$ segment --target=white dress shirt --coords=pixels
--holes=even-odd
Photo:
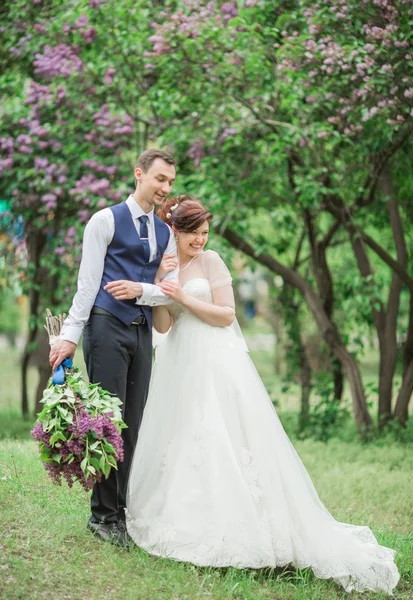
[[[78,344],[84,327],[89,317],[97,295],[99,291],[104,269],[104,265],[107,249],[113,238],[115,230],[114,216],[109,207],[99,211],[92,216],[85,228],[83,242],[82,257],[78,277],[78,287],[68,315],[64,322],[60,338]],[[156,257],[157,249],[154,218],[154,212],[145,213],[131,195],[126,201],[130,214],[139,235],[140,226],[139,217],[146,214],[149,218],[148,225],[148,238],[150,249],[150,261]],[[143,292],[141,297],[136,300],[137,304],[151,306],[170,304],[170,298],[164,294],[157,285],[141,282]],[[170,237],[165,253],[176,255],[176,240],[170,228]],[[164,279],[178,281],[178,268],[167,274]]]

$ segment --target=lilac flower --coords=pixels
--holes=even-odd
[[[22,154],[27,154],[25,155],[32,154],[33,151],[31,147],[25,145],[21,145],[18,149],[18,151]]]
[[[228,2],[222,6],[220,10],[223,15],[224,20],[229,20],[237,16],[238,12],[238,9],[236,3],[232,3]]]
[[[83,223],[87,221],[89,217],[89,211],[87,210],[81,210],[77,212],[77,214],[81,223]]]
[[[0,161],[0,174],[4,171],[5,171],[9,169],[13,166],[13,158],[8,157],[10,158],[8,158],[1,160]]]
[[[74,25],[74,29],[79,29],[83,28],[87,25],[88,21],[88,19],[87,15],[83,14],[82,14],[78,20],[76,21]]]
[[[229,127],[228,127],[224,129],[221,135],[217,138],[217,142],[220,143],[221,143],[226,140],[226,139],[235,135],[236,133],[236,129]]]
[[[44,194],[41,198],[41,201],[45,203],[52,202],[56,201],[57,199],[56,195],[49,193],[48,194]]]
[[[31,145],[32,143],[32,139],[27,135],[19,135],[16,140],[18,144]]]
[[[107,0],[89,0],[89,6],[93,9],[99,10],[101,4],[103,4],[107,2]]]
[[[195,168],[198,168],[202,159],[205,155],[205,141],[202,139],[200,139],[193,143],[188,152],[188,155],[193,159]]]
[[[40,170],[45,169],[48,165],[49,163],[47,158],[45,158],[35,157],[34,163],[35,167],[36,170]]]
[[[82,408],[76,414],[73,423],[73,425],[69,426],[68,431],[72,432],[74,437],[82,438],[90,431],[92,422],[91,417],[87,411]]]
[[[13,138],[9,137],[10,138],[5,137],[1,137],[0,140],[0,149],[10,154],[12,154],[14,149],[14,142]]]
[[[33,62],[35,69],[35,73],[49,79],[59,76],[67,76],[74,72],[81,72],[83,69],[83,61],[78,57],[74,47],[61,43],[53,48],[48,45],[44,48],[44,54],[37,53]]]
[[[81,34],[83,38],[87,44],[92,44],[94,40],[95,40],[97,36],[97,32],[95,28],[90,28],[81,32],[83,33]]]
[[[110,85],[113,81],[116,70],[116,69],[111,67],[109,68],[108,68],[104,76],[104,82],[108,85]]]

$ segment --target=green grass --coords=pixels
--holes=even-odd
[[[232,569],[202,569],[168,560],[152,558],[137,548],[129,552],[99,542],[85,529],[89,511],[88,496],[77,486],[69,490],[66,486],[58,487],[50,482],[38,458],[35,444],[31,441],[6,440],[0,443],[0,495],[2,522],[0,581],[1,597],[6,600],[21,599],[33,600],[47,598],[92,599],[159,600],[203,598],[257,600],[261,599],[282,600],[335,600],[346,596],[333,582],[315,580],[309,570],[243,571]],[[389,448],[345,444],[334,440],[326,445],[306,439],[296,444],[325,504],[339,521],[370,525],[381,543],[397,549],[397,562],[402,578],[394,598],[401,600],[412,598],[411,589],[413,582],[413,528],[412,483],[413,455],[406,446],[394,444]],[[382,594],[353,594],[351,598],[383,598]]]
[[[7,600],[65,599],[118,600],[190,600],[198,598],[224,600],[338,600],[350,597],[333,583],[315,579],[309,570],[243,571],[232,569],[203,569],[165,559],[153,558],[137,548],[129,552],[99,542],[85,529],[89,511],[89,498],[78,485],[72,489],[52,485],[38,458],[36,446],[28,437],[33,422],[24,422],[19,415],[20,380],[18,354],[14,351],[0,352],[0,376],[3,384],[0,402],[0,468],[0,512],[2,525],[0,543],[0,598]],[[294,444],[305,464],[324,503],[337,520],[370,526],[381,543],[397,550],[397,564],[401,573],[401,580],[393,598],[397,600],[413,599],[413,455],[411,443],[401,444],[389,436],[364,445],[356,437],[350,435],[332,439],[326,444],[312,440],[294,440]],[[281,394],[282,382],[273,374],[271,352],[258,351],[251,353],[290,433],[295,429],[298,387],[292,386],[287,394]],[[351,599],[381,600],[384,594],[352,594]],[[37,380],[34,368],[30,373],[31,407],[34,403],[34,392]],[[366,378],[374,377],[374,366],[368,366]],[[80,353],[76,362],[82,366]]]

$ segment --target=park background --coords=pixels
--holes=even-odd
[[[87,1],[13,0],[0,7],[0,380],[0,496],[2,520],[0,587],[3,598],[140,599],[333,599],[345,596],[333,583],[317,581],[308,570],[284,569],[260,572],[203,569],[152,558],[137,549],[130,553],[100,545],[87,532],[88,500],[82,490],[53,487],[43,470],[30,434],[41,393],[49,376],[47,340],[43,331],[45,307],[57,314],[68,311],[75,289],[84,225],[95,211],[124,199],[133,189],[133,167],[139,153],[148,146],[170,150],[178,162],[174,193],[193,193],[215,214],[209,246],[219,251],[232,269],[239,316],[253,358],[286,429],[312,477],[324,503],[338,520],[370,526],[382,544],[395,548],[402,578],[394,598],[413,598],[412,420],[409,415],[413,386],[413,48],[413,8],[409,0],[242,0],[229,2],[196,0],[91,0]],[[80,350],[75,361],[83,368]]]

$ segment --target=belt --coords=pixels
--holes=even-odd
[[[117,317],[104,309],[94,306],[91,311],[91,314],[103,315],[114,318],[118,318]],[[134,319],[131,324],[132,325],[141,325],[146,323],[146,319],[144,315],[142,314],[138,314]]]

